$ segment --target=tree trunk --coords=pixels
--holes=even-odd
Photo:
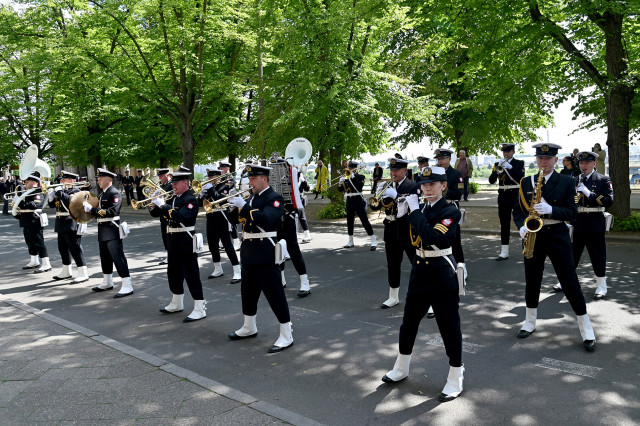
[[[628,174],[629,166],[629,119],[632,107],[633,90],[627,86],[618,86],[613,88],[611,94],[606,97],[607,119],[607,141],[609,161],[609,171],[614,191],[614,202],[610,210],[612,214],[621,219],[629,216],[631,212],[630,207],[630,197],[631,193]]]
[[[194,171],[194,157],[195,143],[193,137],[193,132],[192,121],[187,117],[182,117],[181,124],[181,128],[178,129],[181,139],[181,148],[183,155],[183,161],[182,165],[187,168],[191,170],[192,174]]]
[[[230,170],[231,172],[235,173],[236,171],[236,167],[237,155],[234,153],[230,153],[228,156],[228,160],[231,165]]]

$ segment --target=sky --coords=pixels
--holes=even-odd
[[[573,101],[567,101],[559,106],[554,113],[554,127],[538,129],[537,134],[541,141],[547,141],[547,134],[549,142],[558,144],[562,146],[561,152],[569,152],[576,148],[582,151],[591,149],[595,143],[599,142],[602,147],[606,149],[606,129],[602,128],[590,132],[585,130],[581,130],[573,134],[570,133],[576,129],[583,120],[573,121],[573,114],[571,110]],[[362,156],[362,160],[367,162],[392,157],[394,153],[398,152],[406,158],[413,159],[420,155],[425,155],[430,156],[437,147],[431,145],[427,142],[419,144],[412,144],[402,151],[391,150],[383,154],[371,155],[366,154]],[[531,146],[537,142],[530,142],[523,145],[524,154],[532,151]]]

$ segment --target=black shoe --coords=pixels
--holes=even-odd
[[[101,292],[111,290],[113,289],[113,286],[106,288],[101,288],[97,286],[95,288],[94,286],[91,290],[95,292]]]
[[[600,300],[605,298],[607,296],[600,294],[594,294],[593,299],[594,300]]]
[[[206,318],[206,316],[203,317],[195,319],[188,317],[187,317],[182,321],[185,323],[193,322],[201,320]]]
[[[386,375],[385,374],[381,380],[386,383],[398,383],[405,380],[408,377],[405,377],[399,380],[395,381],[390,378]]]
[[[428,318],[426,319],[431,319],[435,318],[435,314],[432,312],[428,312],[426,316]]]
[[[134,293],[132,290],[131,292],[125,293],[118,293],[112,297],[114,298],[114,299],[126,297],[133,294]]]
[[[268,353],[277,353],[283,351],[288,348],[292,346],[295,343],[293,342],[287,346],[282,347],[280,346],[274,346],[276,345],[271,346],[268,350]]]
[[[462,394],[460,393],[459,395],[455,396],[447,395],[443,393],[441,393],[439,397],[439,401],[442,402],[447,402],[455,399]]]
[[[66,277],[53,276],[52,278],[55,280],[72,279],[73,279],[73,275],[72,277],[71,275]]]
[[[302,298],[307,296],[311,294],[311,291],[309,290],[301,290],[297,293],[297,297]]]
[[[241,336],[236,334],[236,332],[233,332],[227,336],[231,340],[239,340],[256,337],[258,333],[257,332],[251,335],[245,336]]]
[[[593,352],[595,350],[596,340],[586,340],[583,342],[585,350],[589,352]]]
[[[508,257],[505,257],[499,256],[494,260],[499,261],[509,260],[508,259]]]
[[[232,284],[240,283],[241,282],[241,278],[239,279],[233,279],[229,282]]]
[[[552,292],[558,293],[563,292],[562,288],[560,286],[559,288],[557,284],[556,285],[555,284],[553,288],[552,286]]]
[[[163,307],[164,308],[160,308],[159,311],[166,314],[169,314],[181,312],[184,310],[180,309],[182,310],[173,311],[169,311],[167,310]]]
[[[533,331],[530,332],[523,329],[522,328],[519,332],[518,331],[517,338],[522,339],[524,339],[530,336],[533,332]]]
[[[377,245],[375,246],[371,246],[370,251],[375,251],[377,249]]]
[[[165,260],[160,261],[158,264],[161,265],[166,265],[169,263]]]
[[[25,266],[21,268],[24,270],[28,270],[38,268],[41,266],[39,265],[35,266]]]
[[[343,248],[353,248],[354,246],[355,245],[351,245],[347,244],[348,245],[343,246]]]
[[[52,270],[52,268],[48,268],[48,269],[41,270],[39,269],[33,272],[35,274],[37,274],[47,272]]]

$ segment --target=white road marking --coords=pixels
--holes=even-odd
[[[542,358],[542,361],[534,365],[536,366],[546,368],[563,372],[587,377],[594,378],[599,374],[602,368],[579,364],[547,358]]]
[[[364,324],[376,326],[374,327],[381,327],[389,329],[392,328],[391,326],[383,325],[375,323],[364,321],[358,320],[357,322]]]
[[[320,312],[316,311],[299,307],[289,305],[289,309],[291,314],[301,317],[307,317],[312,315],[313,314],[317,314]]]
[[[474,344],[466,342],[462,342],[462,351],[468,353],[475,354],[481,349],[485,347],[484,345]],[[427,344],[434,345],[434,346],[445,347],[443,342],[442,337],[438,336],[428,341]]]

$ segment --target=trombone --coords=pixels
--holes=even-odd
[[[251,189],[247,189],[236,193],[220,199],[214,201],[210,201],[206,199],[203,202],[203,207],[206,213],[210,213],[214,211],[220,211],[225,209],[230,206],[228,200],[237,196],[239,196],[245,199],[249,198],[251,195]]]
[[[394,182],[391,179],[383,184],[381,187],[375,194],[374,196],[369,198],[369,204],[373,207],[377,207],[381,204],[384,193],[391,185]]]
[[[343,175],[337,177],[331,180],[329,187],[335,185],[339,182],[340,178],[344,178],[345,180],[351,178],[352,174],[356,174],[360,172],[365,169],[367,168],[366,164],[358,167],[352,172],[351,170],[347,168],[343,169]]]
[[[91,186],[90,182],[86,181],[82,181],[69,183],[62,183],[50,185],[47,185],[45,181],[41,182],[42,191],[45,192],[49,189],[55,188],[58,187],[76,187],[80,189],[89,189]]]
[[[41,191],[41,188],[33,188],[29,190],[26,189],[21,191],[15,191],[4,194],[3,198],[8,201],[13,199],[13,198],[17,196],[21,196],[23,194],[28,191],[30,191],[30,193],[34,193],[36,189],[40,189]]]
[[[235,178],[235,172],[229,172],[224,174],[216,176],[210,179],[206,180],[202,182],[194,179],[191,183],[192,188],[195,193],[201,193],[203,189],[203,186],[209,183],[213,183],[218,184]]]

